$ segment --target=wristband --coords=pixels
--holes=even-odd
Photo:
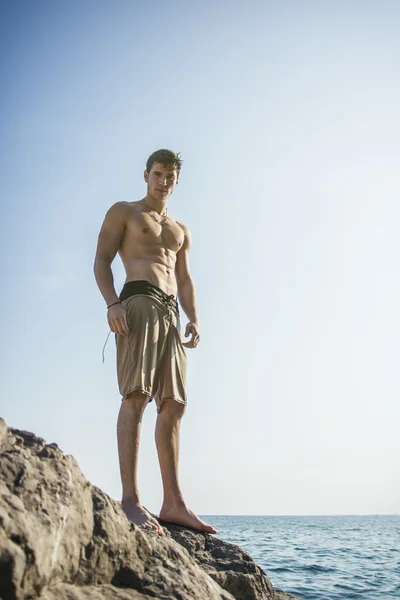
[[[117,304],[121,304],[121,301],[116,301],[118,302],[115,302],[111,304],[108,306],[107,307],[108,310],[111,306],[113,306]]]

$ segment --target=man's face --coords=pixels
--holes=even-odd
[[[154,198],[160,200],[166,200],[172,193],[175,187],[178,183],[178,175],[176,169],[173,169],[166,167],[161,163],[154,163],[149,173],[146,169],[144,175],[145,180],[147,183],[147,189],[149,194]]]

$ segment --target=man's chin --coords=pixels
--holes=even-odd
[[[170,195],[169,192],[161,192],[158,190],[154,190],[150,192],[150,196],[151,196],[156,200],[162,201],[166,200],[169,196]]]

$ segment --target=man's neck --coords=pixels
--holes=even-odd
[[[155,211],[159,214],[164,216],[167,212],[167,200],[160,201],[156,199],[149,194],[147,194],[143,200],[143,203],[149,207],[150,209]]]

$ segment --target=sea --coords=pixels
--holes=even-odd
[[[266,572],[274,588],[287,592],[303,600],[400,600],[400,515],[340,516],[216,516],[209,515],[202,517],[218,530],[217,537],[237,545],[248,552],[259,566]]]

